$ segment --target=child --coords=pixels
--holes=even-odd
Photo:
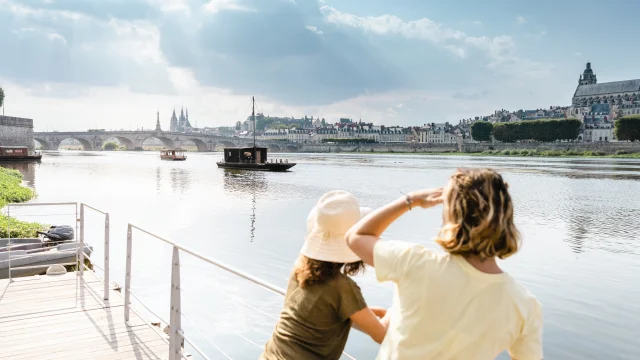
[[[333,191],[323,195],[307,218],[307,236],[299,258],[290,277],[283,310],[272,336],[266,345],[261,358],[266,360],[339,359],[345,346],[352,323],[373,338],[376,342],[381,343],[387,330],[380,318],[384,318],[386,310],[378,308],[368,307],[358,286],[350,277],[364,270],[364,262],[347,247],[344,238],[346,231],[358,221],[367,209],[361,209],[356,198],[350,193],[343,191]]]
[[[349,247],[368,264],[374,266],[379,281],[394,281],[397,285],[387,334],[379,351],[378,359],[445,359],[449,360],[494,359],[507,348],[513,360],[542,360],[542,306],[528,291],[500,269],[496,261],[513,255],[519,249],[519,234],[513,222],[513,208],[507,185],[498,173],[489,169],[461,169],[454,174],[445,188],[424,190],[412,193],[369,214],[348,232],[346,238]],[[443,247],[445,254],[439,254],[417,244],[378,240],[384,230],[400,216],[416,207],[428,208],[443,203],[443,226],[435,241]]]

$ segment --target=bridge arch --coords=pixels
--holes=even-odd
[[[286,147],[286,151],[289,152],[295,152],[297,151],[297,147],[294,145],[287,145]]]
[[[182,143],[186,142],[190,142],[193,143],[196,147],[198,152],[205,152],[209,151],[209,149],[207,145],[203,140],[195,138],[191,138],[189,137],[181,141]]]
[[[148,136],[144,138],[142,138],[140,143],[140,147],[141,149],[144,144],[144,142],[150,139],[157,139],[162,143],[163,147],[168,148],[174,148],[175,146],[173,140],[167,137],[161,136],[151,135],[153,136]]]
[[[126,150],[134,150],[136,147],[134,141],[126,137],[122,136],[111,136],[104,141],[106,142],[115,139],[117,140],[119,144],[126,147]]]
[[[38,143],[42,149],[43,150],[56,150],[54,149],[53,149],[53,145],[48,141],[42,138],[36,137],[35,136],[34,141]]]
[[[272,144],[268,145],[269,150],[274,152],[278,152],[282,151],[280,147],[281,146],[279,146],[275,144]]]

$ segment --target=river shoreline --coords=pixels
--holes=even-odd
[[[554,151],[544,151],[540,152],[521,150],[492,150],[481,152],[427,152],[377,152],[373,153],[355,152],[340,152],[351,154],[364,154],[405,155],[440,156],[454,156],[491,157],[530,157],[553,158],[607,158],[640,159],[640,153],[620,154],[607,154],[594,152]]]
[[[29,201],[35,197],[35,192],[22,184],[23,175],[19,171],[0,167],[0,210],[10,203],[19,203]],[[22,238],[37,237],[36,231],[43,230],[47,226],[36,222],[29,222],[21,221],[11,217],[0,215],[0,238]],[[10,228],[10,235],[8,230]]]

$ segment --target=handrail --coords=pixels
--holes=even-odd
[[[77,267],[77,274],[83,277],[85,266],[85,239],[84,235],[85,223],[85,207],[103,215],[105,220],[104,226],[104,268],[97,266],[92,258],[88,257],[89,262],[100,269],[104,271],[104,294],[103,296],[104,300],[109,300],[109,289],[110,269],[109,252],[110,244],[109,228],[110,226],[109,213],[83,203],[69,202],[57,202],[40,203],[34,202],[32,203],[13,203],[7,204],[7,217],[11,217],[11,209],[18,207],[26,208],[30,207],[53,206],[75,206],[75,213],[61,214],[42,214],[45,215],[74,215],[75,229],[77,236],[77,245],[75,251],[76,256],[75,263]],[[8,265],[9,281],[12,281],[12,277],[11,256],[11,245],[8,248]],[[8,244],[11,244],[11,234],[10,221],[7,222],[8,232]],[[21,266],[14,269],[26,269],[42,267],[42,265],[37,266]],[[68,262],[60,265],[71,265]],[[69,249],[68,252],[74,251]]]
[[[287,294],[285,290],[262,280],[254,276],[249,274],[206,256],[198,253],[196,251],[174,242],[163,238],[132,224],[129,224],[132,228],[158,239],[189,254],[202,260],[250,281],[277,294],[283,295]]]
[[[52,202],[50,203],[10,203],[6,205],[7,226],[8,252],[8,279],[10,283],[14,280],[12,279],[11,254],[12,249],[11,242],[11,220],[10,222],[11,214],[11,208],[24,207],[49,206],[69,206],[73,205],[75,208],[75,213],[70,215],[75,215],[74,219],[76,232],[77,233],[79,220],[78,215],[78,203],[74,202],[60,202],[58,203]],[[78,251],[76,251],[76,265],[78,262]],[[84,246],[80,251],[84,256]],[[21,268],[27,269],[31,267],[18,267]]]
[[[183,358],[182,347],[183,341],[189,344],[201,355],[208,360],[208,358],[200,349],[187,339],[183,331],[181,323],[181,301],[180,254],[180,250],[217,267],[254,283],[272,292],[283,296],[286,294],[285,290],[219,261],[213,259],[175,242],[152,233],[133,224],[129,223],[127,227],[127,244],[126,265],[124,315],[126,324],[128,322],[131,309],[131,295],[142,303],[131,290],[132,251],[133,237],[133,229],[139,231],[172,246],[170,311],[169,326],[169,360],[177,360]],[[347,358],[354,359],[350,354],[342,352]],[[157,317],[148,307],[143,304],[141,305]],[[159,320],[163,321],[159,316]]]
[[[104,268],[102,268],[104,276],[103,281],[103,300],[109,300],[110,267],[110,218],[109,213],[98,209],[84,203],[80,203],[80,231],[79,262],[80,260],[79,271],[81,277],[84,271],[84,249],[85,245],[84,236],[84,229],[85,221],[84,216],[85,212],[84,209],[87,208],[104,215],[104,255],[103,259],[104,263]],[[89,256],[89,262],[100,269],[100,267],[95,265],[95,261]]]

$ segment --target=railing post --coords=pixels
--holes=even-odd
[[[127,240],[127,246],[126,265],[125,288],[124,311],[125,318],[125,322],[129,322],[130,300],[131,272],[132,250],[132,225],[128,223]]]
[[[109,300],[109,246],[110,248],[109,241],[110,243],[109,234],[109,213],[105,213],[105,218],[104,253],[104,300]]]
[[[84,231],[85,223],[84,210],[85,208],[83,203],[81,203],[80,206],[80,231],[79,238],[80,242],[78,250],[79,251],[78,255],[79,261],[79,275],[83,277],[84,267]]]
[[[8,249],[8,277],[10,284],[12,281],[11,258],[11,252],[12,248],[11,239],[11,231],[10,220],[11,222],[10,212],[11,204],[7,204],[7,227]]]
[[[169,332],[169,360],[178,360],[181,358],[182,344],[182,336],[179,334],[182,332],[181,325],[181,305],[180,282],[180,272],[179,249],[174,246],[173,249],[171,279],[170,317]]]

